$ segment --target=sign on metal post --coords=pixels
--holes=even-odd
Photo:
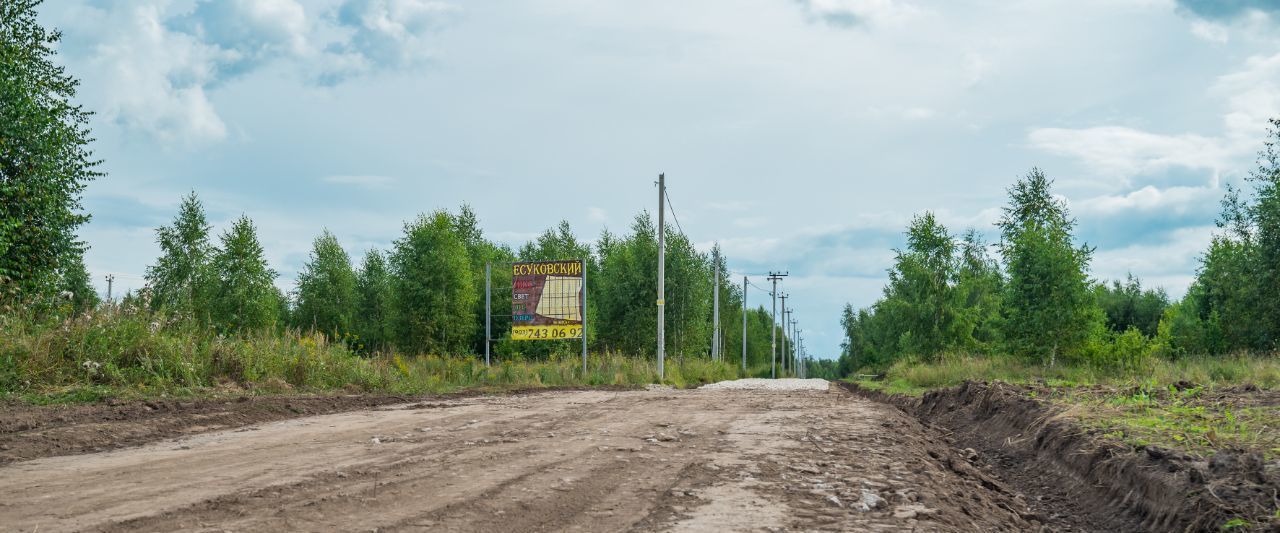
[[[580,260],[565,261],[521,262],[512,264],[513,283],[511,340],[549,340],[582,339],[584,334],[584,309],[585,291],[584,262]]]

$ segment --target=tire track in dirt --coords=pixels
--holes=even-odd
[[[821,530],[1024,531],[1035,527],[1020,514],[1025,505],[982,474],[924,428],[895,409],[839,392],[693,391],[560,391],[528,396],[476,397],[304,418],[194,436],[126,450],[25,461],[0,468],[0,522],[18,531],[100,530],[287,531],[300,530],[457,531],[562,531]],[[864,509],[860,505],[868,491],[878,499]]]

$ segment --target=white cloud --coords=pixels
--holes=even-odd
[[[1267,119],[1280,116],[1280,53],[1269,56],[1254,56],[1247,59],[1242,70],[1219,77],[1210,91],[1225,98],[1228,110],[1223,119],[1226,135],[1230,141],[1239,144],[1247,144],[1251,152],[1265,133],[1267,126]]]
[[[1135,175],[1159,171],[1178,166],[1196,169],[1220,169],[1228,166],[1232,153],[1219,139],[1192,134],[1172,135],[1160,135],[1122,126],[1102,126],[1081,129],[1041,128],[1030,131],[1029,140],[1034,147],[1056,154],[1077,157],[1093,170],[1112,178],[1124,178]]]
[[[904,119],[913,120],[923,120],[931,118],[936,114],[933,109],[922,107],[912,107],[903,111],[902,115]]]
[[[333,184],[355,186],[365,188],[387,188],[396,183],[396,179],[388,176],[370,175],[333,175],[322,178],[322,182]]]
[[[201,0],[192,11],[183,12],[181,4],[168,0],[142,0],[138,1],[81,5],[68,9],[73,15],[63,28],[74,35],[73,44],[61,50],[79,76],[94,87],[89,106],[130,132],[151,136],[166,145],[188,146],[227,139],[229,128],[215,108],[210,93],[227,82],[279,59],[293,59],[297,73],[331,83],[384,68],[413,67],[430,55],[429,35],[443,26],[448,15],[458,10],[445,2],[418,0],[348,0],[338,9],[339,17],[327,18],[309,12],[296,0]]]
[[[608,219],[608,215],[605,209],[598,207],[588,207],[588,218],[595,222],[606,222]]]
[[[964,76],[965,78],[964,87],[971,87],[983,81],[993,69],[993,64],[986,56],[974,52],[970,52],[964,56]]]
[[[420,64],[432,58],[434,52],[428,37],[448,24],[461,12],[459,8],[449,3],[432,0],[347,0],[336,11],[336,23],[352,33],[348,41],[329,47],[330,55],[339,62],[337,68],[325,74],[330,81],[339,80],[346,76],[383,68],[398,68]]]
[[[234,76],[248,71],[267,61],[284,56],[304,57],[309,54],[309,33],[314,25],[309,21],[305,8],[295,0],[222,0],[199,2],[192,13],[174,18],[168,23],[174,30],[190,34],[202,42],[217,47],[227,54],[226,60],[220,66],[225,76]]]
[[[1208,247],[1216,228],[1212,226],[1196,226],[1176,229],[1169,232],[1164,242],[1152,244],[1137,244],[1095,252],[1092,267],[1093,276],[1098,279],[1121,279],[1130,272],[1138,276],[1149,286],[1163,286],[1175,297],[1180,297],[1194,278],[1194,273],[1200,256]]]
[[[1122,126],[1103,126],[1075,129],[1053,128],[1038,128],[1030,131],[1029,140],[1032,146],[1053,153],[1077,158],[1093,170],[1109,178],[1126,179],[1136,175],[1158,172],[1177,167],[1221,172],[1239,166],[1240,160],[1253,154],[1266,131],[1268,118],[1280,115],[1280,53],[1269,56],[1254,56],[1247,59],[1241,70],[1218,77],[1209,92],[1223,100],[1222,133],[1212,136],[1191,133],[1175,134],[1160,134]]]
[[[81,32],[78,39],[94,43],[89,49],[71,51],[69,55],[79,73],[97,89],[88,94],[90,106],[109,120],[133,131],[141,131],[167,143],[186,144],[221,140],[227,136],[227,127],[210,102],[205,87],[215,78],[217,62],[227,59],[223,52],[188,35],[171,31],[164,24],[166,2],[135,3],[118,3],[105,10],[86,8],[71,31]]]
[[[1229,39],[1229,34],[1227,28],[1222,25],[1207,21],[1198,19],[1193,21],[1191,25],[1191,33],[1196,37],[1205,41],[1220,44],[1226,44]]]
[[[831,25],[844,27],[864,25],[877,26],[897,26],[921,14],[923,10],[902,0],[798,0],[807,15],[821,20]]]
[[[1221,192],[1216,186],[1200,187],[1171,187],[1163,190],[1149,185],[1140,189],[1121,195],[1105,195],[1074,202],[1071,208],[1081,215],[1112,215],[1134,210],[1147,212],[1158,211],[1180,214],[1191,210],[1200,208],[1207,203],[1212,202],[1221,196]]]

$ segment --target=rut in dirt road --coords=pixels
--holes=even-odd
[[[661,531],[752,530],[1025,531],[1040,528],[1023,501],[950,449],[945,442],[896,409],[835,390],[724,390],[576,391],[509,396],[463,398],[296,419],[166,441],[130,449],[19,462],[0,468],[0,524],[17,531],[107,530],[288,531],[296,530],[463,531]]]

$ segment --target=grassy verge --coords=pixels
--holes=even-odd
[[[1187,358],[1173,361],[1152,358],[1131,369],[1066,366],[1048,368],[1002,357],[953,357],[939,363],[897,363],[875,379],[868,376],[854,379],[863,387],[897,394],[920,395],[931,389],[954,386],[970,381],[1001,381],[1025,386],[1027,395],[1064,407],[1064,414],[1107,437],[1135,446],[1155,445],[1205,456],[1226,448],[1258,451],[1269,459],[1280,457],[1280,357],[1227,356]]]
[[[591,354],[584,373],[580,356],[568,356],[532,361],[495,361],[491,367],[475,357],[391,354],[369,357],[359,356],[340,343],[329,342],[323,335],[299,332],[274,332],[238,337],[222,337],[188,325],[159,323],[151,315],[116,312],[85,316],[55,324],[38,324],[9,317],[0,317],[0,397],[35,403],[93,402],[113,398],[214,395],[224,392],[263,394],[289,393],[370,392],[401,394],[445,393],[464,389],[504,390],[535,387],[633,385],[659,382],[653,360],[613,354]],[[672,357],[667,360],[665,383],[681,387],[740,377],[737,366],[703,359]]]

